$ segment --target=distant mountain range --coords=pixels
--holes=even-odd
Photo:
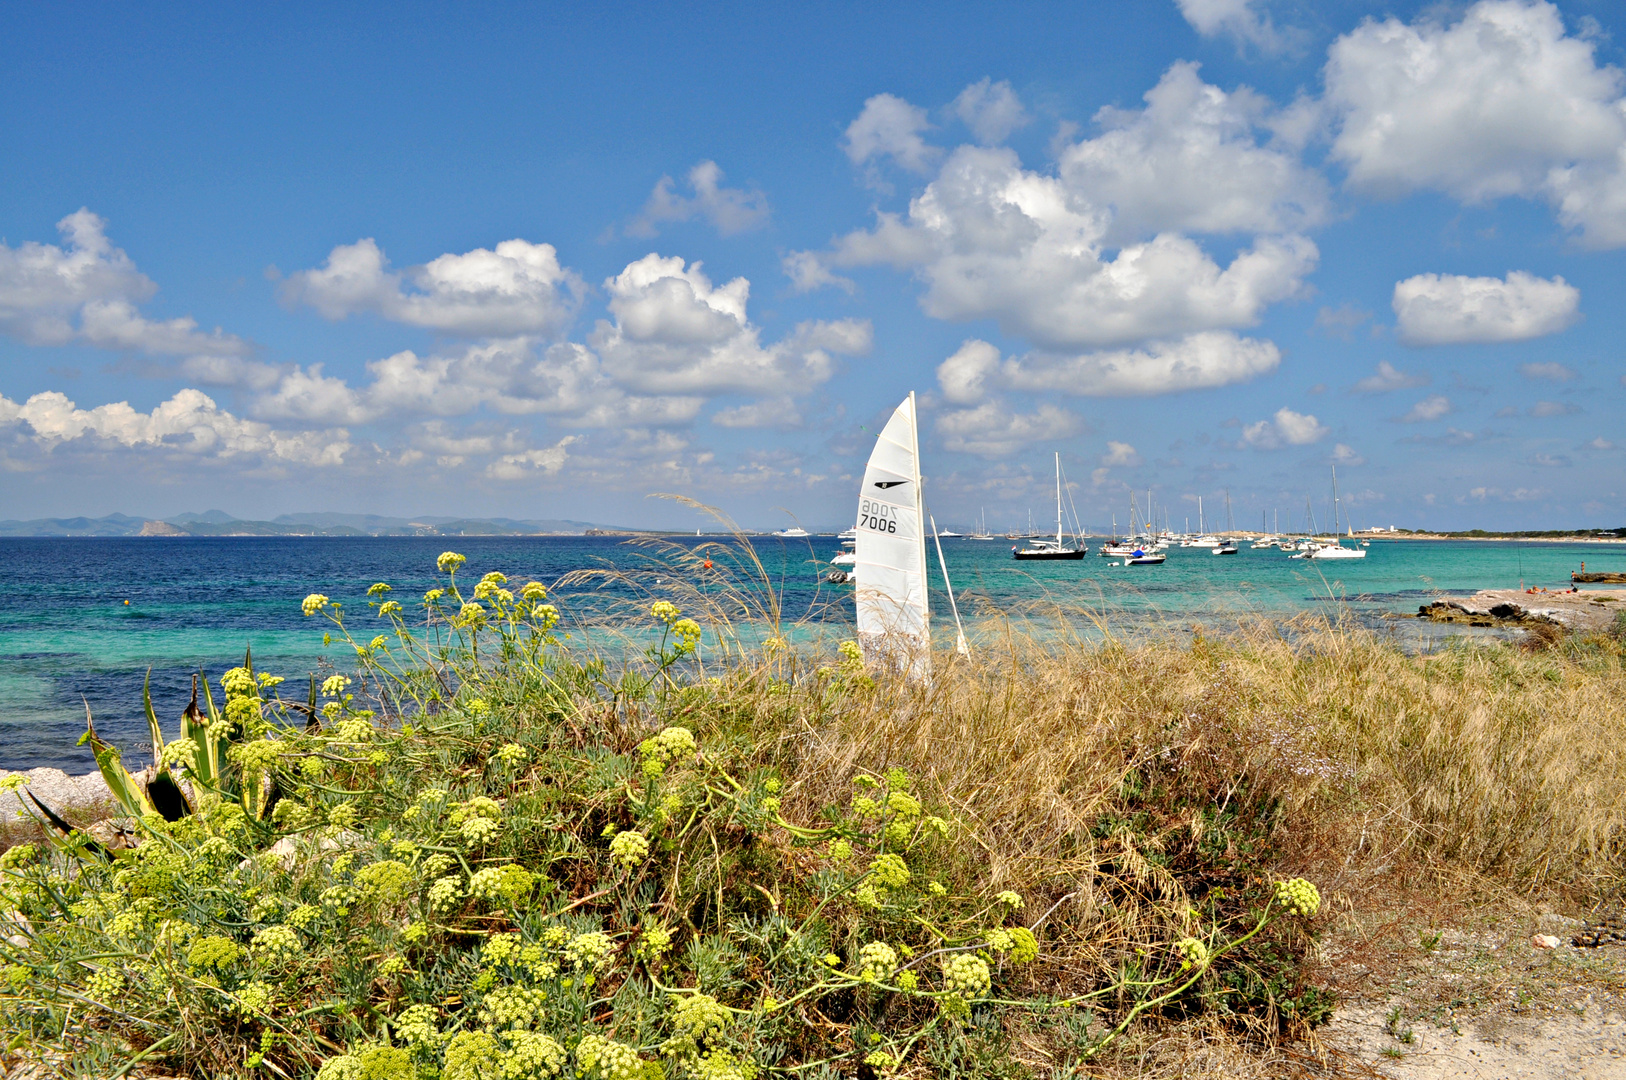
[[[0,536],[415,536],[469,536],[566,535],[632,533],[641,531],[567,519],[522,520],[507,518],[476,519],[435,516],[407,518],[338,513],[285,514],[268,521],[243,520],[216,509],[200,512],[188,512],[161,519],[148,519],[116,513],[97,518],[82,517],[0,521]]]

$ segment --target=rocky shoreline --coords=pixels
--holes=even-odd
[[[1442,598],[1419,608],[1419,616],[1433,621],[1478,626],[1526,626],[1544,624],[1582,633],[1597,633],[1610,629],[1621,612],[1626,611],[1626,597],[1614,591],[1594,590],[1575,592],[1526,591],[1515,589],[1493,589],[1479,591],[1471,597]]]
[[[113,799],[104,779],[99,772],[72,777],[59,769],[40,767],[22,772],[0,771],[0,782],[19,775],[25,777],[25,783],[16,791],[0,790],[0,821],[16,821],[25,807],[35,815],[39,812],[24,799],[23,792],[30,791],[42,802],[57,812],[92,810],[112,807]]]

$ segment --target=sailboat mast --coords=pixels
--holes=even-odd
[[[1203,512],[1202,498],[1199,494],[1198,498],[1199,508],[1199,534],[1206,534],[1204,523]]]
[[[1062,544],[1062,516],[1061,485],[1059,463],[1059,452],[1055,452],[1056,481],[1057,533],[1056,542],[1059,549]]]
[[[926,586],[926,539],[924,526],[926,522],[920,468],[920,458],[918,442],[918,416],[915,391],[909,393],[911,447],[916,508],[919,562],[921,576],[923,621],[929,632],[930,612],[929,590]]]
[[[1334,520],[1332,528],[1332,535],[1335,545],[1339,542],[1338,524],[1339,520],[1339,498],[1336,480],[1336,466],[1332,465],[1331,470],[1333,497]]]

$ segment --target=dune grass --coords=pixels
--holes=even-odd
[[[246,667],[228,674],[164,752],[165,772],[190,792],[189,814],[134,803],[143,842],[131,852],[97,852],[80,834],[14,847],[0,860],[0,1023],[8,1066],[64,1075],[407,1077],[617,1077],[1052,1076],[1147,1072],[1170,1047],[1281,1047],[1326,1019],[1334,1002],[1312,973],[1320,906],[1368,903],[1374,881],[1438,881],[1586,901],[1618,888],[1626,785],[1623,650],[1614,637],[1560,641],[1539,650],[1468,644],[1418,656],[1348,625],[1246,623],[1227,635],[1096,643],[985,619],[971,659],[940,655],[929,685],[867,672],[849,648],[791,647],[770,583],[737,587],[759,569],[747,551],[656,552],[647,572],[595,572],[574,584],[613,584],[627,605],[608,654],[602,617],[589,650],[544,591],[488,575],[471,590],[452,573],[412,621],[383,588],[351,612],[313,595],[306,610],[358,650],[357,680],[294,693]]]

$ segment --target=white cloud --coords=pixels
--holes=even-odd
[[[911,203],[906,220],[882,213],[875,229],[852,233],[838,241],[828,261],[839,267],[883,263],[913,269],[928,286],[920,302],[930,316],[952,321],[994,318],[1004,331],[1052,348],[1109,345],[1256,324],[1266,306],[1297,295],[1319,255],[1312,241],[1297,235],[1260,237],[1222,270],[1189,238],[1164,232],[1148,242],[1122,247],[1112,259],[1104,258],[1104,237],[1110,215],[1075,198],[1061,180],[1023,170],[1011,150],[961,147],[952,154],[935,180]]]
[[[521,453],[504,455],[489,465],[486,470],[487,475],[500,480],[522,480],[539,472],[546,475],[553,475],[559,473],[567,458],[567,447],[578,440],[576,436],[567,436],[550,447],[529,450]]]
[[[1391,304],[1397,316],[1400,341],[1412,345],[1433,345],[1459,343],[1488,343],[1526,340],[1562,331],[1578,319],[1579,291],[1559,277],[1548,280],[1515,270],[1504,279],[1455,275],[1423,274],[1396,283]]]
[[[27,429],[35,442],[47,448],[83,440],[109,447],[161,449],[202,457],[227,458],[252,454],[307,465],[328,466],[341,464],[352,447],[343,429],[317,432],[290,432],[273,430],[269,425],[242,419],[220,409],[212,399],[196,389],[183,389],[145,414],[122,401],[82,410],[63,393],[52,391],[35,394],[20,405],[0,396],[0,424]]]
[[[338,320],[362,312],[372,313],[389,320],[461,336],[483,337],[557,333],[571,320],[584,289],[575,272],[560,266],[554,246],[513,239],[499,243],[494,250],[478,249],[462,254],[444,254],[424,265],[403,271],[393,271],[375,241],[369,238],[333,248],[322,267],[292,274],[282,288],[287,302],[309,304],[327,319]]]
[[[827,380],[836,370],[832,354],[857,355],[868,351],[872,342],[869,323],[851,320],[802,323],[786,339],[768,346],[761,345],[759,330],[747,320],[746,306],[750,285],[743,277],[715,287],[697,262],[686,266],[683,258],[651,254],[633,263],[605,283],[614,322],[600,321],[589,340],[610,376],[622,385],[641,392],[678,394],[742,392],[774,397],[804,392]]]
[[[1609,451],[1616,448],[1616,444],[1600,436],[1598,436],[1586,444],[1587,448],[1598,451]]]
[[[882,157],[891,157],[902,167],[910,171],[924,174],[941,153],[939,148],[926,144],[920,133],[931,129],[925,110],[891,94],[881,93],[867,99],[860,114],[846,129],[843,148],[853,164],[868,165]]]
[[[851,294],[855,289],[855,282],[845,276],[833,273],[826,264],[816,253],[809,251],[794,251],[784,256],[781,260],[783,271],[790,280],[794,291],[798,293],[810,292],[826,286],[839,288]]]
[[[1538,401],[1529,408],[1529,415],[1536,418],[1548,418],[1578,414],[1583,411],[1580,407],[1571,403],[1563,403],[1548,401]]]
[[[1003,142],[1013,132],[1029,123],[1031,119],[1008,81],[993,82],[987,77],[969,85],[957,96],[952,105],[953,111],[982,145],[996,145]]]
[[[1124,442],[1109,440],[1107,444],[1108,450],[1100,459],[1101,468],[1124,467],[1132,467],[1142,464],[1142,457],[1132,445]]]
[[[1597,246],[1626,244],[1626,110],[1621,101],[1622,75],[1617,68],[1596,65],[1594,40],[1566,35],[1561,14],[1553,4],[1520,0],[1481,0],[1450,24],[1429,13],[1408,26],[1395,19],[1369,20],[1332,44],[1325,72],[1326,104],[1337,117],[1332,157],[1346,165],[1351,186],[1380,195],[1397,195],[1419,188],[1437,189],[1469,203],[1513,195],[1545,199],[1557,207],[1561,221]]]
[[[686,197],[676,193],[671,176],[661,176],[642,212],[627,228],[628,236],[653,237],[662,223],[687,221],[697,217],[707,221],[725,236],[756,228],[766,223],[770,213],[765,193],[754,187],[747,189],[723,187],[721,183],[724,173],[713,161],[705,160],[694,166],[687,176],[693,196]]]
[[[1242,434],[1242,443],[1255,449],[1266,450],[1276,449],[1285,446],[1299,446],[1312,444],[1326,437],[1331,429],[1322,423],[1313,415],[1297,413],[1283,406],[1272,418],[1245,425]]]
[[[1294,154],[1260,145],[1254,132],[1273,115],[1268,102],[1245,88],[1229,93],[1201,81],[1196,63],[1174,63],[1144,97],[1146,108],[1138,111],[1103,108],[1094,117],[1105,133],[1063,149],[1058,170],[1066,192],[1096,207],[1111,208],[1115,215],[1106,234],[1110,242],[1128,242],[1166,230],[1219,233],[1291,231],[1318,224],[1328,216],[1327,181],[1304,166]]]
[[[1353,390],[1358,393],[1375,394],[1427,385],[1431,381],[1429,375],[1418,373],[1408,374],[1397,369],[1387,361],[1379,361],[1376,373],[1354,383]]]
[[[1122,350],[1070,356],[1035,354],[1002,360],[998,348],[983,340],[969,339],[937,368],[937,380],[946,400],[955,404],[975,404],[983,400],[993,388],[1099,397],[1141,396],[1216,387],[1249,380],[1276,368],[1281,354],[1273,344],[1220,332],[1192,335],[1174,342],[1155,342],[1140,350]]]
[[[793,400],[787,397],[781,397],[752,402],[739,406],[720,410],[711,417],[711,423],[724,428],[792,428],[800,425],[803,419]]]
[[[84,208],[56,223],[65,243],[61,246],[27,242],[13,248],[0,243],[0,331],[35,345],[64,345],[77,340],[102,348],[176,357],[241,358],[253,351],[248,342],[218,330],[202,333],[194,319],[148,320],[136,308],[155,294],[158,287],[138,269],[125,252],[113,246],[106,235],[106,221]]]
[[[1425,422],[1436,420],[1452,412],[1452,404],[1446,396],[1435,394],[1418,401],[1407,413],[1400,417],[1399,421],[1404,423]]]
[[[1563,382],[1571,380],[1577,377],[1577,373],[1566,365],[1556,362],[1532,362],[1519,365],[1519,370],[1521,374],[1530,379]]]
[[[1175,0],[1181,13],[1192,27],[1203,37],[1229,36],[1240,46],[1250,44],[1267,53],[1276,53],[1288,48],[1295,35],[1278,30],[1261,0]]]
[[[1348,466],[1358,466],[1366,463],[1366,459],[1347,444],[1339,443],[1334,445],[1331,461],[1335,464],[1344,464]]]
[[[1171,341],[1154,341],[1139,349],[1108,351],[1069,356],[1036,353],[1004,362],[1001,378],[1013,389],[1102,397],[1141,396],[1211,388],[1249,381],[1274,370],[1280,364],[1280,351],[1273,343],[1222,332],[1197,333]]]
[[[1082,423],[1076,415],[1053,405],[1042,404],[1032,413],[1013,412],[1002,400],[995,398],[973,408],[954,410],[939,415],[933,426],[945,450],[995,458],[1007,456],[1028,445],[1069,437],[1081,429]]]

